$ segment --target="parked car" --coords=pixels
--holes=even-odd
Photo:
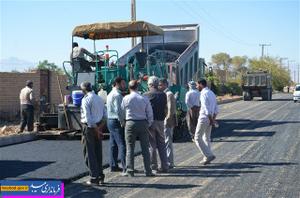
[[[293,97],[294,102],[300,101],[300,84],[299,84],[297,85],[296,85],[294,90]]]

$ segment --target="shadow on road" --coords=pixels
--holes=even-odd
[[[245,137],[253,137],[268,136],[272,136],[277,132],[273,131],[256,131],[256,129],[278,125],[282,125],[292,123],[300,123],[299,121],[283,121],[261,120],[239,119],[226,119],[222,120],[219,120],[219,122],[220,128],[214,129],[213,128],[212,136],[213,138],[224,137],[232,136]],[[243,130],[244,131],[239,131],[239,130]]]
[[[145,188],[162,189],[186,189],[191,188],[198,187],[201,185],[185,184],[167,184],[155,183],[151,184],[135,183],[109,183],[104,186],[106,187],[123,188]]]
[[[298,163],[288,162],[243,162],[245,163],[240,162],[236,162],[234,163],[216,163],[205,166],[179,166],[176,168],[183,169],[203,169],[201,170],[206,169],[246,169],[259,168],[267,166],[293,166],[298,165]]]
[[[204,170],[200,168],[202,167],[197,167],[193,166],[189,167],[190,166],[187,166],[183,167],[177,167],[169,172],[171,173],[167,175],[160,175],[160,177],[238,177],[242,174],[256,173],[260,173],[260,171],[251,171],[231,170]]]
[[[0,181],[1,179],[10,178],[15,178],[21,175],[26,173],[31,172],[42,167],[47,166],[50,164],[55,163],[54,161],[45,161],[41,162],[35,161],[29,161],[11,160],[1,160],[0,163]]]
[[[171,175],[160,175],[163,177],[181,177],[179,176],[186,177],[236,177],[241,176],[241,174],[261,173],[261,171],[257,170],[237,170],[240,169],[248,169],[259,168],[267,166],[285,166],[298,165],[298,163],[286,162],[275,162],[271,163],[257,162],[251,162],[247,163],[220,163],[212,164],[205,166],[178,166],[170,171]],[[231,170],[233,169],[238,169],[236,170]]]
[[[229,140],[217,139],[212,141],[213,142],[245,142],[256,141],[258,140]]]

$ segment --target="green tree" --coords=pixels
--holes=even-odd
[[[271,73],[272,77],[272,83],[273,89],[280,91],[282,91],[284,87],[290,84],[290,76],[288,71],[286,68],[282,68],[280,65],[280,63],[279,59],[271,57],[266,57],[263,59],[258,59],[256,58],[250,59],[249,64],[250,69],[253,71],[263,70],[264,71],[268,71]]]
[[[222,66],[225,71],[225,79],[227,82],[228,76],[228,72],[230,69],[230,67],[231,59],[229,54],[222,52],[217,54],[212,55],[212,59],[211,57],[212,63],[213,63],[218,67]]]
[[[62,69],[53,63],[49,63],[48,60],[42,60],[44,61],[39,61],[38,66],[37,64],[37,69],[49,69],[50,71],[54,71],[59,73],[62,74],[64,73]]]
[[[231,63],[233,67],[234,72],[235,72],[239,73],[244,71],[246,67],[247,59],[248,59],[247,56],[234,56],[233,58],[232,56]]]
[[[212,55],[212,63],[216,64],[218,67],[223,66],[223,69],[226,71],[228,71],[230,67],[231,59],[229,54],[223,52],[216,54]]]

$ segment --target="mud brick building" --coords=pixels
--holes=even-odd
[[[32,80],[34,83],[34,87],[33,87],[35,99],[39,101],[42,96],[46,98],[46,102],[54,106],[61,103],[61,99],[57,79],[57,73],[47,70],[35,70],[35,71],[23,73],[5,72],[0,72],[0,120],[4,120],[9,121],[18,119],[19,117],[20,106],[19,101],[19,95],[20,91],[25,85],[26,80]],[[63,94],[64,95],[69,94],[67,90],[65,89],[67,85],[67,77],[64,75],[59,75],[60,82]]]

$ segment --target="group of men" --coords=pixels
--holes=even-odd
[[[129,91],[129,95],[123,96],[126,89],[125,80],[120,77],[115,78],[112,90],[107,97],[106,106],[104,100],[93,91],[91,83],[87,82],[83,82],[80,86],[84,94],[81,106],[81,122],[83,127],[84,158],[89,171],[90,179],[86,184],[93,185],[104,184],[104,177],[102,165],[102,149],[103,129],[106,122],[110,135],[110,168],[111,172],[122,172],[122,176],[134,177],[135,171],[134,162],[135,144],[137,137],[139,138],[143,159],[145,175],[151,177],[158,173],[165,173],[174,167],[173,142],[173,128],[177,126],[176,107],[176,100],[173,93],[170,91],[167,79],[159,79],[152,75],[148,80],[148,89],[150,90],[142,95],[138,90],[139,84],[137,80],[130,81],[128,85]],[[216,158],[211,151],[210,139],[210,135],[212,127],[216,122],[215,120],[218,113],[218,108],[214,93],[208,89],[205,80],[201,80],[196,83],[192,81],[189,84],[190,89],[186,95],[186,103],[188,108],[187,117],[188,127],[193,139],[200,150],[204,157],[201,163],[206,165]],[[22,119],[21,128],[22,132],[27,124],[29,132],[33,127],[33,96],[32,92],[33,82],[28,80],[25,87],[20,94]],[[157,156],[157,151],[160,158],[160,167],[158,167]],[[121,168],[118,164],[118,158],[121,162]]]
[[[185,101],[188,109],[186,117],[188,128],[192,139],[196,144],[200,151],[204,157],[200,163],[204,165],[208,164],[215,159],[215,157],[211,149],[211,131],[213,126],[217,126],[216,118],[219,111],[215,94],[208,88],[206,80],[201,80],[196,83],[194,81],[190,81],[188,85],[189,85],[189,90],[186,94]]]
[[[101,147],[101,138],[102,128],[101,124],[106,120],[108,129],[110,133],[110,172],[122,172],[123,176],[133,177],[135,172],[134,163],[135,143],[138,136],[140,142],[144,165],[145,175],[150,177],[159,172],[168,172],[169,169],[174,167],[173,150],[172,141],[173,143],[173,128],[177,125],[176,112],[176,101],[174,95],[168,88],[168,80],[162,79],[153,76],[148,79],[148,85],[149,91],[143,95],[138,92],[139,82],[135,80],[130,81],[128,85],[129,91],[129,95],[123,96],[126,86],[125,80],[120,77],[115,78],[112,91],[108,94],[106,103],[107,109],[104,106],[104,101],[92,91],[91,83],[87,82],[81,83],[81,88],[85,94],[82,103],[81,109],[82,115],[81,121],[85,126],[83,132],[84,138],[85,157],[90,173],[91,178],[87,183],[92,185],[104,183],[104,176],[102,166],[102,160]],[[157,159],[157,150],[159,155],[161,163],[159,169]],[[122,163],[120,168],[118,164],[118,157]]]
[[[95,144],[101,145],[99,135],[102,130],[101,123],[107,115],[107,126],[110,133],[110,172],[122,172],[122,176],[133,177],[135,173],[134,161],[135,143],[138,136],[140,142],[144,166],[145,175],[151,177],[158,173],[165,173],[174,167],[173,143],[173,128],[177,126],[176,109],[176,100],[173,94],[168,88],[168,81],[165,79],[159,79],[152,75],[148,80],[148,87],[149,91],[141,95],[138,90],[139,83],[135,80],[130,81],[128,85],[129,90],[129,94],[125,96],[123,94],[126,88],[125,80],[120,77],[115,78],[112,90],[107,97],[107,113],[104,107],[104,101],[92,91],[90,83],[86,82],[80,85],[85,94],[82,103],[82,122],[87,126],[83,133],[86,140],[84,145],[87,151],[86,156],[91,178],[87,183],[91,185],[99,184],[104,182],[104,178],[102,166],[102,156]],[[205,165],[216,159],[211,150],[210,137],[212,127],[216,122],[216,118],[218,110],[215,94],[207,88],[207,84],[205,80],[200,80],[197,84],[192,81],[189,83],[190,89],[186,96],[186,101],[188,108],[187,116],[189,129],[195,131],[190,131],[197,146],[200,150],[204,157],[201,163]],[[157,152],[160,158],[160,167],[158,167],[157,156]],[[121,168],[118,164],[118,158],[121,162]],[[92,101],[98,101],[98,106]],[[99,113],[99,108],[102,113]]]

